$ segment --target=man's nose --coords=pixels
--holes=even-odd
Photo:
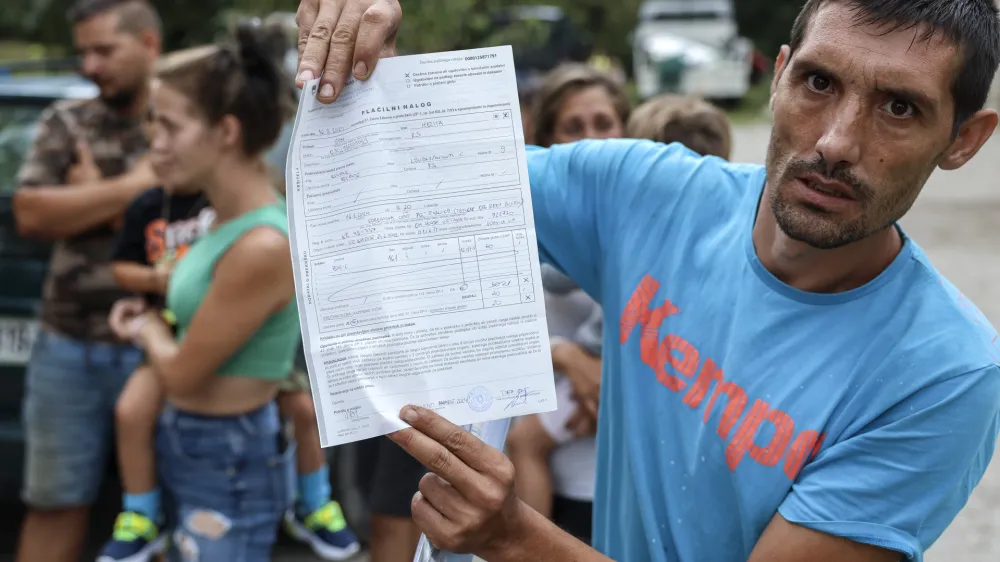
[[[97,74],[100,69],[101,65],[99,58],[95,53],[86,53],[81,57],[80,66],[82,74],[89,76]]]
[[[864,135],[868,118],[865,113],[862,103],[858,100],[847,99],[834,108],[828,119],[825,130],[816,145],[816,149],[831,168],[844,165],[853,166],[859,162],[864,146]]]
[[[594,139],[604,139],[608,138],[610,131],[605,128],[601,128],[594,123],[591,123],[586,126],[585,137],[583,138]]]
[[[155,155],[159,156],[167,152],[168,144],[165,138],[161,134],[157,134],[154,132],[149,139],[149,147],[151,152]]]

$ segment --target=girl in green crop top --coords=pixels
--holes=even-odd
[[[163,483],[176,502],[174,547],[199,551],[202,559],[238,562],[267,560],[282,517],[296,537],[306,541],[323,560],[344,560],[360,549],[337,504],[329,501],[329,484],[326,466],[300,477],[299,502],[287,514],[286,461],[275,398],[292,371],[294,357],[301,347],[284,202],[275,189],[261,155],[276,139],[283,125],[282,96],[286,83],[255,29],[241,26],[235,46],[211,46],[179,52],[162,60],[153,94],[155,122],[151,148],[158,175],[166,185],[200,185],[216,213],[215,226],[192,245],[175,266],[167,288],[167,304],[176,320],[176,337],[160,311],[146,309],[145,300],[131,299],[116,303],[109,321],[116,333],[145,350],[148,368],[135,373],[124,393],[148,399],[150,411],[162,408],[155,439],[156,463]],[[112,540],[105,546],[101,560],[149,561],[163,541],[157,527],[160,514],[157,490],[125,496],[125,512],[119,517]],[[296,417],[296,429],[315,429],[315,421]]]

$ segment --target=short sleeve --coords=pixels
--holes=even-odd
[[[151,211],[150,199],[155,195],[154,191],[161,188],[155,188],[142,194],[131,202],[124,215],[123,224],[118,233],[114,250],[112,256],[112,261],[121,262],[132,262],[149,266],[146,249],[146,229],[149,223],[156,218],[159,209],[154,206],[152,215]]]
[[[669,211],[671,200],[698,164],[699,156],[678,144],[665,145],[641,140],[618,139],[614,140],[590,140],[544,148],[528,147],[527,160],[536,230],[542,259],[568,275],[588,293],[596,298],[600,295],[600,273],[606,254],[615,251],[615,237],[623,225],[648,196],[651,189],[656,189],[656,203],[659,210]]]
[[[817,531],[901,552],[917,562],[955,518],[982,477],[992,457],[998,433],[998,413],[1000,409],[1000,369],[992,365],[981,369],[948,379],[916,392],[880,416],[863,431],[820,452],[814,460],[805,466],[778,511],[786,520]]]
[[[44,111],[39,120],[32,144],[18,173],[18,187],[52,186],[63,184],[69,167],[73,164],[76,152],[75,141],[65,121],[53,106]]]

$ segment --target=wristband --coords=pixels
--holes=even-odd
[[[160,313],[161,318],[169,325],[167,326],[172,326],[176,325],[177,320],[175,314],[171,310],[167,309],[163,309]]]

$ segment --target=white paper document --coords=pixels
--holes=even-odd
[[[556,403],[537,247],[512,53],[505,47],[381,59],[369,81],[350,80],[336,103],[324,105],[314,99],[318,81],[305,84],[295,124],[287,167],[287,199],[300,321],[322,444],[328,446],[375,437],[407,426],[397,416],[403,405],[418,404],[437,411],[458,425],[554,410]]]

